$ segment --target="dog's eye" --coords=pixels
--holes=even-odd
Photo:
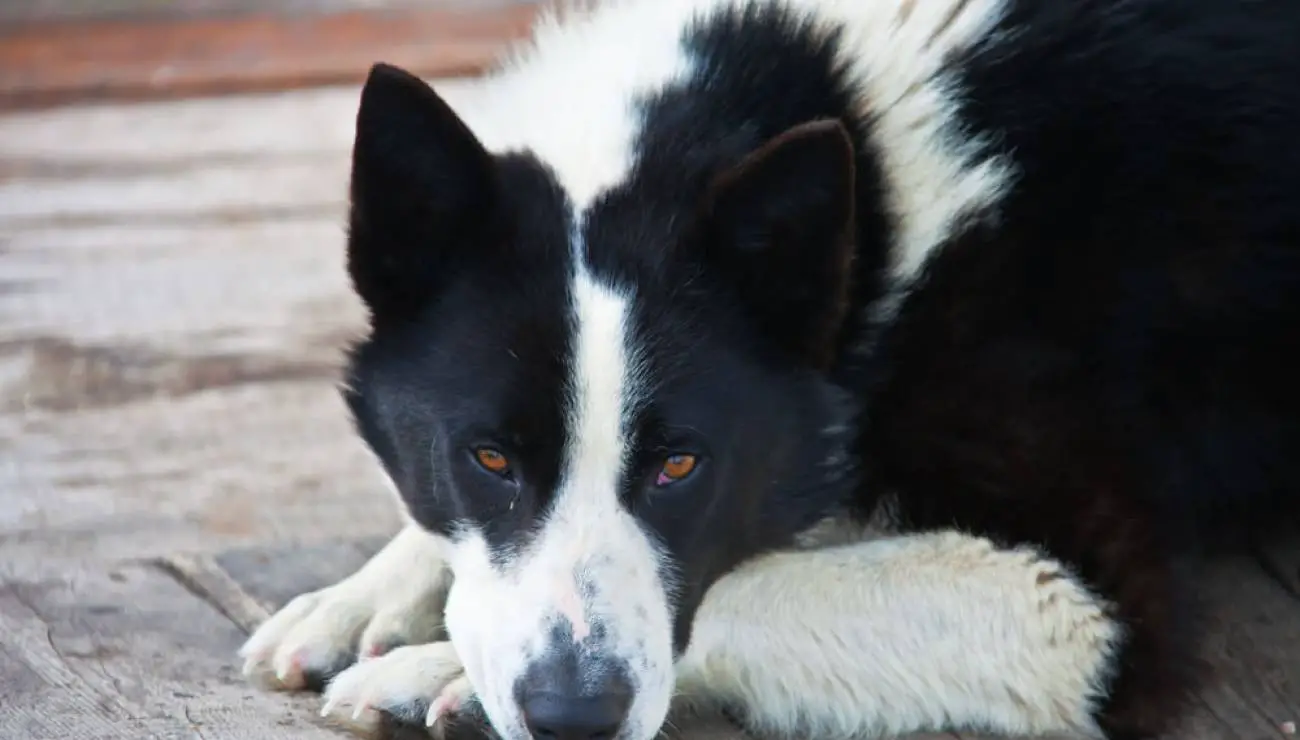
[[[495,449],[486,447],[476,449],[474,453],[476,460],[481,467],[490,472],[502,476],[507,476],[510,472],[510,465],[508,459],[499,451]]]
[[[697,459],[694,455],[686,454],[677,454],[669,457],[665,460],[657,476],[656,485],[665,486],[683,480],[693,472],[697,464]]]

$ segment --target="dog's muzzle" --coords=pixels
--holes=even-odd
[[[565,646],[553,645],[544,658],[531,665],[525,674],[516,684],[514,693],[528,730],[534,740],[614,740],[623,728],[633,702],[634,690],[626,665],[621,662],[584,653],[582,644],[571,642]]]

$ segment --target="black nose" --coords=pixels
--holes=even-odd
[[[600,694],[588,696],[568,695],[545,691],[525,692],[521,705],[526,724],[534,740],[611,740],[616,737],[626,718],[631,704],[631,691],[621,686],[611,686]]]

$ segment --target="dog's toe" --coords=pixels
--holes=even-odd
[[[378,727],[381,713],[402,724],[428,726],[430,718],[441,719],[457,711],[472,699],[473,692],[464,676],[461,663],[450,643],[443,642],[401,647],[379,657],[362,660],[339,674],[327,687],[322,715],[354,728],[369,731]]]
[[[429,643],[441,638],[444,578],[436,574],[415,583],[395,584],[390,574],[371,568],[327,588],[299,596],[261,625],[240,649],[245,678],[270,690],[322,690],[334,677],[358,659],[382,655],[402,645]]]
[[[446,639],[441,620],[441,602],[425,593],[417,592],[413,594],[394,593],[394,598],[379,604],[359,640],[358,654],[364,657],[373,657],[385,654],[398,647],[438,642]]]
[[[362,593],[336,586],[297,598],[255,632],[243,648],[245,658],[244,673],[249,679],[269,688],[285,690],[320,689],[334,675],[354,661],[357,638],[372,616],[373,609]]]

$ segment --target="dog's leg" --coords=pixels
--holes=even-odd
[[[379,655],[401,645],[419,644],[441,639],[443,607],[451,579],[438,538],[409,523],[391,541],[354,574],[332,586],[297,597],[259,627],[241,649],[244,676],[269,688],[289,690],[307,689],[320,690],[334,676],[361,657]]]
[[[754,730],[784,736],[870,736],[965,727],[1010,734],[1069,733],[1092,737],[1101,736],[1091,713],[1105,685],[1122,632],[1101,603],[1059,564],[1028,549],[999,549],[986,540],[951,532],[939,532],[858,543],[818,550],[772,554],[746,564],[711,587],[696,617],[691,641],[678,666],[678,694],[685,704],[707,700],[731,706]]]

